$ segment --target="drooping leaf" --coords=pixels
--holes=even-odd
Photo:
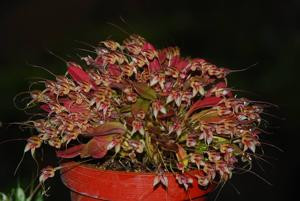
[[[204,99],[196,101],[190,108],[188,112],[186,114],[186,118],[195,111],[199,109],[213,106],[217,105],[222,99],[223,98],[217,97],[205,97]]]
[[[133,115],[135,116],[139,114],[141,112],[143,112],[145,114],[148,112],[150,104],[150,102],[151,101],[140,98],[138,98],[135,104],[132,105],[131,110]]]
[[[56,152],[57,157],[64,158],[73,158],[81,154],[82,150],[84,146],[84,144],[79,144],[81,145],[77,145],[72,147],[65,150],[59,151]]]
[[[135,90],[142,98],[147,99],[153,101],[151,100],[157,99],[157,96],[155,90],[150,87],[146,84],[145,83],[133,82],[132,81],[132,85]]]
[[[126,131],[126,129],[122,123],[118,122],[105,122],[105,123],[97,127],[92,127],[87,129],[87,133],[84,134],[87,136],[98,136],[109,135],[116,134],[123,135]]]
[[[82,151],[81,155],[80,153],[81,158],[91,157],[96,158],[101,158],[105,156],[108,150],[107,151],[107,147],[110,142],[111,141],[107,140],[103,135],[103,138],[98,137],[98,139],[96,138],[91,139],[83,148]]]

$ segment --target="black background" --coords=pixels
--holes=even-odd
[[[81,53],[75,48],[87,48],[76,41],[83,41],[94,44],[109,37],[121,41],[127,35],[110,23],[121,26],[126,32],[140,34],[146,38],[158,47],[176,45],[180,47],[183,55],[188,55],[201,57],[221,66],[228,66],[233,69],[241,69],[257,62],[256,66],[244,72],[232,74],[229,79],[230,86],[253,92],[242,94],[248,97],[270,102],[279,105],[280,109],[273,108],[270,112],[286,119],[280,120],[267,118],[276,128],[268,129],[276,133],[266,137],[267,141],[283,149],[283,153],[274,149],[266,147],[266,155],[276,156],[277,160],[269,159],[273,166],[262,162],[263,172],[255,162],[255,171],[270,181],[274,185],[270,186],[251,174],[235,175],[230,183],[225,186],[217,200],[243,201],[252,200],[270,200],[274,201],[297,200],[296,189],[299,177],[298,153],[299,143],[299,95],[300,91],[299,78],[300,34],[299,23],[300,1],[265,1],[261,0],[241,1],[141,1],[137,0],[121,1],[104,1],[89,0],[57,1],[25,0],[21,1],[1,1],[0,26],[0,60],[1,64],[0,79],[0,119],[2,126],[0,140],[9,139],[23,138],[29,135],[29,131],[21,131],[15,126],[8,126],[9,122],[23,121],[29,118],[23,112],[16,109],[13,104],[13,97],[19,92],[27,90],[32,77],[52,77],[44,71],[31,67],[28,63],[42,65],[56,74],[65,73],[66,65],[58,59],[49,54],[48,50],[52,51],[66,59],[76,57],[76,53]],[[17,183],[17,178],[29,182],[32,174],[37,170],[35,164],[28,153],[17,175],[13,177],[13,172],[22,155],[25,141],[17,141],[0,145],[0,191],[6,191]],[[46,184],[51,187],[49,192],[50,197],[45,200],[69,200],[67,189],[63,186],[58,176]],[[45,158],[54,163],[53,153]],[[239,190],[241,194],[237,194],[232,185]],[[215,199],[216,192],[209,199]]]

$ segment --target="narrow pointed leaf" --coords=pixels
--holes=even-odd
[[[192,113],[197,110],[203,108],[214,106],[218,104],[222,99],[223,98],[217,97],[205,97],[204,99],[196,101],[190,108],[186,115],[186,118]]]
[[[180,162],[185,166],[183,167],[187,167],[188,163],[188,158],[186,150],[180,145],[178,144],[177,143],[178,149],[176,153],[176,156],[179,162]]]
[[[158,159],[155,154],[157,151],[156,152],[155,148],[152,143],[151,138],[148,133],[145,133],[145,150],[147,155],[150,159],[151,160],[156,164],[160,163],[159,162]]]
[[[208,110],[204,110],[191,116],[190,119],[193,121],[206,121],[211,119],[214,118],[218,117],[218,114],[216,110],[210,109],[206,109]]]

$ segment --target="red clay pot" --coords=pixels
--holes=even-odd
[[[183,187],[179,186],[173,174],[169,173],[167,174],[169,187],[166,189],[161,185],[160,185],[153,189],[153,183],[155,174],[151,173],[140,173],[116,171],[104,170],[97,169],[91,166],[85,165],[78,165],[74,162],[72,162],[63,164],[63,168],[61,172],[61,177],[63,182],[71,191],[71,197],[72,201],[100,201],[98,200],[107,201],[182,201],[186,200],[201,201],[205,201],[205,195],[212,190],[212,187],[202,191],[198,186],[196,178],[192,185],[186,192]]]

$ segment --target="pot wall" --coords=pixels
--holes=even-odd
[[[99,200],[112,201],[181,201],[185,200],[204,201],[207,193],[211,191],[211,188],[202,191],[198,186],[196,178],[187,192],[179,186],[174,176],[169,173],[165,175],[168,177],[168,189],[166,189],[161,185],[160,185],[153,189],[153,183],[155,174],[147,173],[138,173],[117,171],[103,170],[98,169],[85,165],[77,165],[75,162],[63,164],[64,167],[61,172],[61,177],[64,184],[72,191],[71,195],[72,201],[95,201]]]

